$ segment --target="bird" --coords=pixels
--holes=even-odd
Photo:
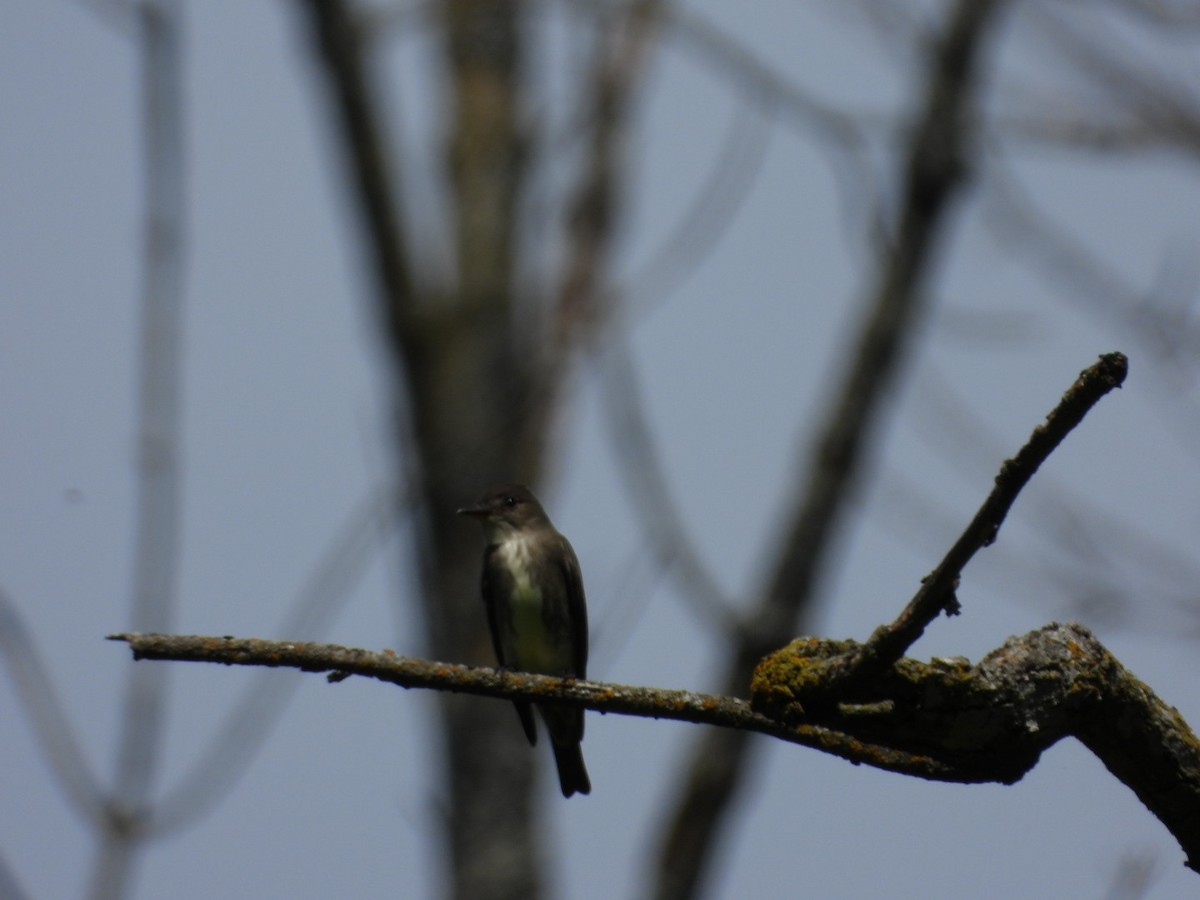
[[[576,554],[568,540],[556,530],[541,504],[528,488],[519,484],[501,484],[488,489],[474,506],[458,509],[456,513],[480,520],[487,543],[483,553],[482,596],[496,656],[501,668],[574,679],[585,679],[588,650],[587,612],[581,571]],[[591,786],[581,750],[584,727],[584,709],[552,704],[536,704],[552,747],[563,797],[590,793]],[[513,701],[530,746],[536,746],[537,733],[529,701]]]

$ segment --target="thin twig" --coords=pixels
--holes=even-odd
[[[418,341],[414,324],[414,287],[404,228],[399,209],[399,188],[387,144],[387,130],[379,112],[385,105],[379,101],[368,58],[366,42],[352,7],[343,0],[296,0],[309,21],[312,39],[325,65],[333,111],[337,118],[337,134],[344,142],[349,164],[347,168],[357,192],[358,212],[363,221],[366,244],[371,253],[372,269],[388,329],[396,342],[410,350]]]
[[[145,153],[145,223],[138,409],[138,471],[132,627],[153,630],[168,630],[174,618],[181,511],[182,342],[185,199],[182,25],[178,0],[146,0],[137,7],[142,71],[142,123]],[[130,675],[125,696],[108,827],[103,831],[91,879],[92,898],[123,897],[132,876],[135,826],[148,804],[161,759],[167,679],[134,671]]]
[[[99,831],[107,823],[105,799],[99,782],[82,750],[63,705],[53,687],[54,669],[45,662],[16,605],[4,590],[0,588],[0,655],[9,673],[8,681],[25,712],[36,736],[41,757],[49,767],[66,796],[88,823]],[[9,896],[0,889],[0,899]]]
[[[739,210],[751,195],[751,189],[761,173],[777,122],[777,111],[767,98],[757,103],[745,103],[739,95],[735,101],[721,144],[705,175],[685,209],[680,212],[674,224],[657,245],[648,251],[644,260],[611,291],[628,307],[623,312],[626,318],[643,317],[666,302],[677,286],[703,269],[701,263],[709,257],[737,220]]]
[[[567,242],[564,269],[555,292],[554,333],[559,365],[568,358],[563,352],[593,331],[598,319],[610,312],[598,306],[603,297],[615,235],[623,208],[618,189],[623,180],[625,156],[640,86],[654,48],[664,4],[661,0],[630,0],[604,22],[597,33],[595,55],[581,105],[590,111],[590,134],[578,178],[567,204],[565,230]]]
[[[900,659],[941,611],[953,616],[960,611],[955,592],[963,569],[977,551],[993,543],[1000,527],[1020,492],[1040,466],[1102,397],[1122,384],[1127,374],[1127,359],[1122,353],[1103,354],[1097,363],[1083,371],[1042,425],[1036,427],[1028,441],[1015,457],[1004,462],[991,492],[965,530],[935,569],[923,579],[921,587],[898,618],[892,624],[878,628],[845,672],[845,679],[858,681],[869,679]]]
[[[678,580],[690,608],[710,627],[728,634],[738,634],[742,626],[733,601],[725,593],[697,550],[670,487],[665,468],[644,409],[631,354],[624,335],[614,336],[602,359],[604,381],[603,402],[609,424],[608,431],[621,464],[618,469],[630,501],[638,514],[644,541],[660,566]]]
[[[27,893],[18,878],[15,870],[4,856],[0,854],[0,897],[4,900],[25,900],[32,895]]]

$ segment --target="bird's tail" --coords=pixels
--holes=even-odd
[[[590,780],[585,766],[580,744],[577,740],[561,743],[553,742],[552,745],[562,793],[567,798],[575,793],[589,794],[591,789]]]

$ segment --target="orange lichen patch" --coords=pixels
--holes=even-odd
[[[206,649],[221,646],[227,642],[223,639],[219,638],[212,638],[208,639],[205,639],[202,644]]]
[[[786,719],[796,714],[805,698],[817,694],[826,681],[830,662],[858,648],[857,642],[802,637],[763,658],[755,668],[751,683],[752,705],[755,710],[777,719]]]

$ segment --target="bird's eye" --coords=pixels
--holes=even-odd
[[[504,500],[504,505],[507,507],[512,507],[516,506],[518,502],[517,498],[511,496],[507,496]]]

